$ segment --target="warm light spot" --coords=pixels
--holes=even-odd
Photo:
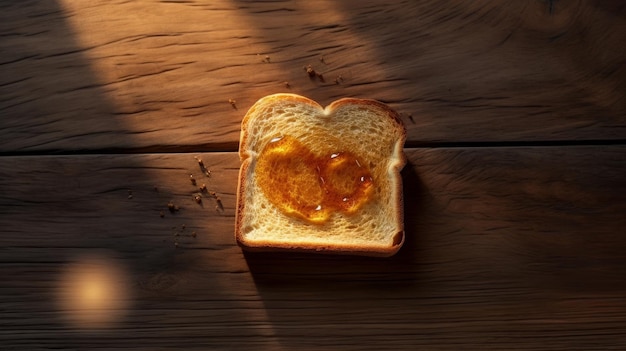
[[[62,275],[59,286],[59,304],[64,317],[72,325],[79,328],[100,328],[109,327],[120,320],[125,313],[128,306],[129,296],[129,286],[126,274],[120,265],[113,259],[101,255],[97,256],[84,257],[67,266]]]

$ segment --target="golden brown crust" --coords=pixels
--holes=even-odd
[[[339,254],[365,256],[376,257],[390,257],[397,253],[402,246],[404,241],[404,232],[399,232],[396,235],[402,238],[399,244],[391,246],[372,247],[368,248],[359,246],[346,246],[339,247],[335,245],[325,247],[318,245],[301,245],[279,244],[271,242],[250,244],[243,241],[237,241],[238,245],[244,250],[252,252],[270,252],[283,251],[308,253]]]
[[[243,201],[244,197],[243,195],[245,191],[246,177],[247,168],[248,168],[250,160],[249,159],[245,159],[242,164],[239,174],[237,190],[236,209],[236,213],[235,236],[238,244],[244,241],[241,231],[241,222],[242,218],[245,208],[245,201]]]
[[[402,141],[403,145],[406,138],[406,129],[398,113],[385,104],[376,100],[369,99],[347,98],[342,98],[331,103],[325,110],[328,113],[332,113],[332,111],[336,110],[343,105],[361,105],[372,106],[378,108],[386,115],[394,121],[402,131]]]
[[[393,120],[401,132],[400,138],[396,143],[397,147],[403,148],[406,137],[406,130],[398,114],[386,105],[375,100],[350,98],[339,99],[324,108],[316,102],[305,97],[293,94],[282,93],[268,96],[262,98],[254,104],[243,118],[239,152],[242,163],[239,175],[235,234],[238,245],[249,251],[285,251],[310,252],[357,255],[385,257],[394,255],[403,245],[405,237],[403,227],[403,216],[404,212],[402,194],[402,181],[400,173],[406,162],[405,154],[400,150],[393,174],[398,198],[396,217],[398,232],[394,236],[392,245],[377,245],[365,246],[344,244],[340,245],[334,244],[333,245],[280,243],[257,240],[253,243],[246,240],[242,232],[242,219],[245,212],[245,205],[244,196],[247,184],[247,172],[251,161],[248,154],[249,125],[250,119],[254,116],[257,109],[272,103],[290,101],[306,104],[320,110],[320,113],[328,115],[332,113],[343,106],[366,105],[380,110],[381,114]]]

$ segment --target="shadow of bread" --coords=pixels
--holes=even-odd
[[[406,235],[404,245],[396,255],[386,258],[291,252],[244,252],[244,256],[275,336],[284,347],[290,349],[314,341],[316,333],[323,333],[328,325],[346,323],[346,328],[337,331],[336,337],[370,338],[373,334],[383,337],[390,331],[371,333],[367,330],[386,323],[409,325],[416,321],[414,313],[419,311],[409,309],[406,314],[395,314],[389,319],[388,311],[401,309],[411,299],[428,303],[428,296],[424,296],[423,284],[437,279],[436,273],[424,269],[423,265],[428,244],[421,234],[431,232],[427,227],[433,224],[426,219],[433,216],[432,206],[428,202],[432,199],[412,164],[407,164],[401,174],[403,179],[405,200],[404,207]],[[300,315],[297,326],[293,323],[296,314]]]
[[[328,289],[328,284],[334,282],[339,289],[343,285],[348,291],[355,281],[363,280],[378,281],[383,285],[379,288],[385,290],[392,286],[406,286],[415,283],[421,255],[428,251],[422,249],[422,242],[420,238],[420,233],[427,232],[429,210],[427,190],[412,165],[407,164],[401,172],[403,183],[405,240],[401,249],[393,256],[384,258],[348,255],[293,252],[286,251],[266,252],[254,252],[244,251],[244,255],[257,284],[275,284],[280,285],[282,281],[289,285],[296,283],[309,284],[320,284],[324,289]],[[369,285],[367,289],[377,290],[376,285]],[[358,285],[355,289],[364,289]],[[371,279],[364,279],[367,275]]]

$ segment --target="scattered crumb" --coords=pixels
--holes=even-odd
[[[310,78],[313,79],[316,77],[317,73],[310,64],[306,66],[305,65],[304,69]]]
[[[183,223],[181,227],[182,229],[183,231],[186,227],[185,223],[184,225]]]
[[[305,66],[304,69],[308,75],[311,80],[313,80],[316,78],[318,78],[320,82],[325,82],[324,75],[318,72],[309,64],[310,65]]]
[[[196,238],[196,236],[197,236],[195,231],[193,231],[191,235],[192,235],[192,237]]]
[[[321,56],[319,59],[321,63],[326,64],[327,64],[325,60],[324,56]]]
[[[207,189],[206,184],[203,183],[199,188],[200,192],[205,193],[207,192]]]
[[[270,57],[269,55],[265,55],[261,61],[261,62],[266,63],[270,63],[271,61]],[[261,58],[261,54],[257,54],[257,57]]]
[[[207,177],[210,177],[211,175],[211,171],[207,169],[201,158],[197,157],[193,157],[196,159],[201,170]]]
[[[202,202],[202,198],[199,194],[195,194],[197,195],[194,195],[194,199],[196,203],[201,204]]]
[[[196,159],[201,169],[204,169],[204,164],[202,159],[196,156],[194,158]]]
[[[289,82],[287,81],[283,82],[283,83],[285,87],[285,88],[290,89],[291,89],[291,86]]]
[[[196,185],[196,181],[192,174],[190,174],[190,180],[193,185]]]
[[[132,199],[133,197],[132,190],[128,190],[128,199]]]
[[[217,202],[216,209],[221,212],[224,211],[224,208],[220,197],[218,195],[216,198],[216,204]]]
[[[159,214],[161,218],[165,218],[163,217],[165,216],[163,211],[160,211]]]
[[[171,213],[174,213],[180,210],[180,208],[179,207],[175,205],[170,201],[167,205],[168,209]]]
[[[237,110],[236,102],[237,101],[233,99],[229,99],[228,101],[235,110]]]
[[[212,197],[217,198],[216,192],[212,191],[209,193]]]
[[[341,84],[344,80],[345,79],[341,76],[343,75],[340,75],[335,78],[334,83],[338,85],[339,84]]]

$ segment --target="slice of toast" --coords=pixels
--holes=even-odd
[[[346,98],[335,101],[326,108],[307,98],[293,94],[276,94],[262,98],[253,105],[243,119],[239,151],[242,164],[239,175],[236,222],[236,241],[246,250],[293,250],[376,256],[391,256],[399,250],[404,241],[402,186],[400,171],[406,163],[403,148],[407,133],[397,113],[384,104],[373,100]]]

